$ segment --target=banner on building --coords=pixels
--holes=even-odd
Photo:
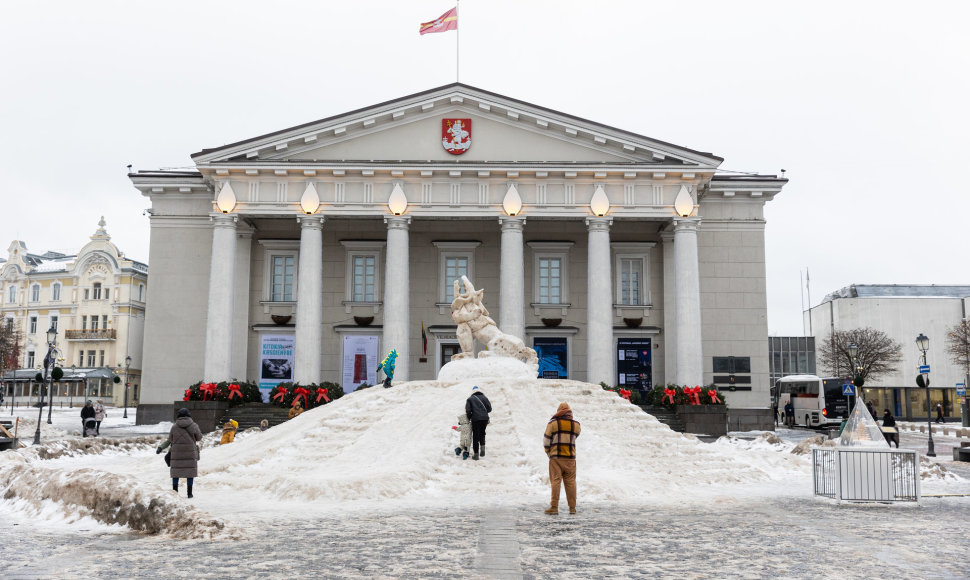
[[[538,359],[538,378],[553,379],[568,379],[567,359],[568,351],[566,337],[534,337],[533,342],[533,348],[536,352]]]
[[[260,361],[260,371],[259,386],[264,402],[268,402],[270,393],[273,387],[280,383],[293,381],[293,368],[295,335],[273,335],[265,334],[261,336]]]
[[[630,389],[650,390],[652,386],[652,356],[650,339],[624,338],[619,338],[617,342],[617,385]]]
[[[341,385],[345,393],[353,392],[361,384],[375,385],[377,383],[378,347],[378,336],[354,335],[345,335],[343,342],[342,380]]]

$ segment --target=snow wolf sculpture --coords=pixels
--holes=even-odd
[[[497,326],[482,303],[483,290],[476,290],[466,276],[461,276],[461,282],[464,286],[464,293],[460,293],[459,280],[454,281],[454,299],[451,305],[453,319],[457,325],[457,336],[462,352],[452,357],[453,360],[474,357],[474,341],[477,340],[488,349],[479,353],[479,359],[491,356],[504,356],[514,358],[528,364],[537,364],[537,356],[535,351],[525,345],[521,338],[503,333]]]

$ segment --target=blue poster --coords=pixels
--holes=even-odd
[[[652,362],[651,339],[644,339],[620,338],[617,342],[617,385],[629,389],[650,390],[652,386]]]
[[[563,337],[534,337],[533,342],[533,347],[538,357],[538,378],[555,379],[568,379],[567,364],[567,339]]]

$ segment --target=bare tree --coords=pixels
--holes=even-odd
[[[20,346],[23,336],[16,321],[8,317],[6,320],[0,320],[0,378],[8,370],[17,368],[20,354]]]
[[[960,323],[948,328],[946,338],[947,352],[951,358],[951,362],[960,365],[970,374],[970,321],[965,319]]]
[[[818,366],[826,370],[833,376],[850,376],[854,379],[860,378],[864,381],[895,371],[896,365],[901,359],[902,346],[883,332],[869,327],[836,331],[824,340],[817,343],[817,358]],[[849,344],[854,342],[858,349],[854,362],[850,356]]]

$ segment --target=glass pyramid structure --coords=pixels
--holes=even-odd
[[[878,424],[870,414],[865,404],[856,397],[856,403],[850,415],[839,439],[838,446],[845,447],[878,447],[885,448],[889,446]]]

